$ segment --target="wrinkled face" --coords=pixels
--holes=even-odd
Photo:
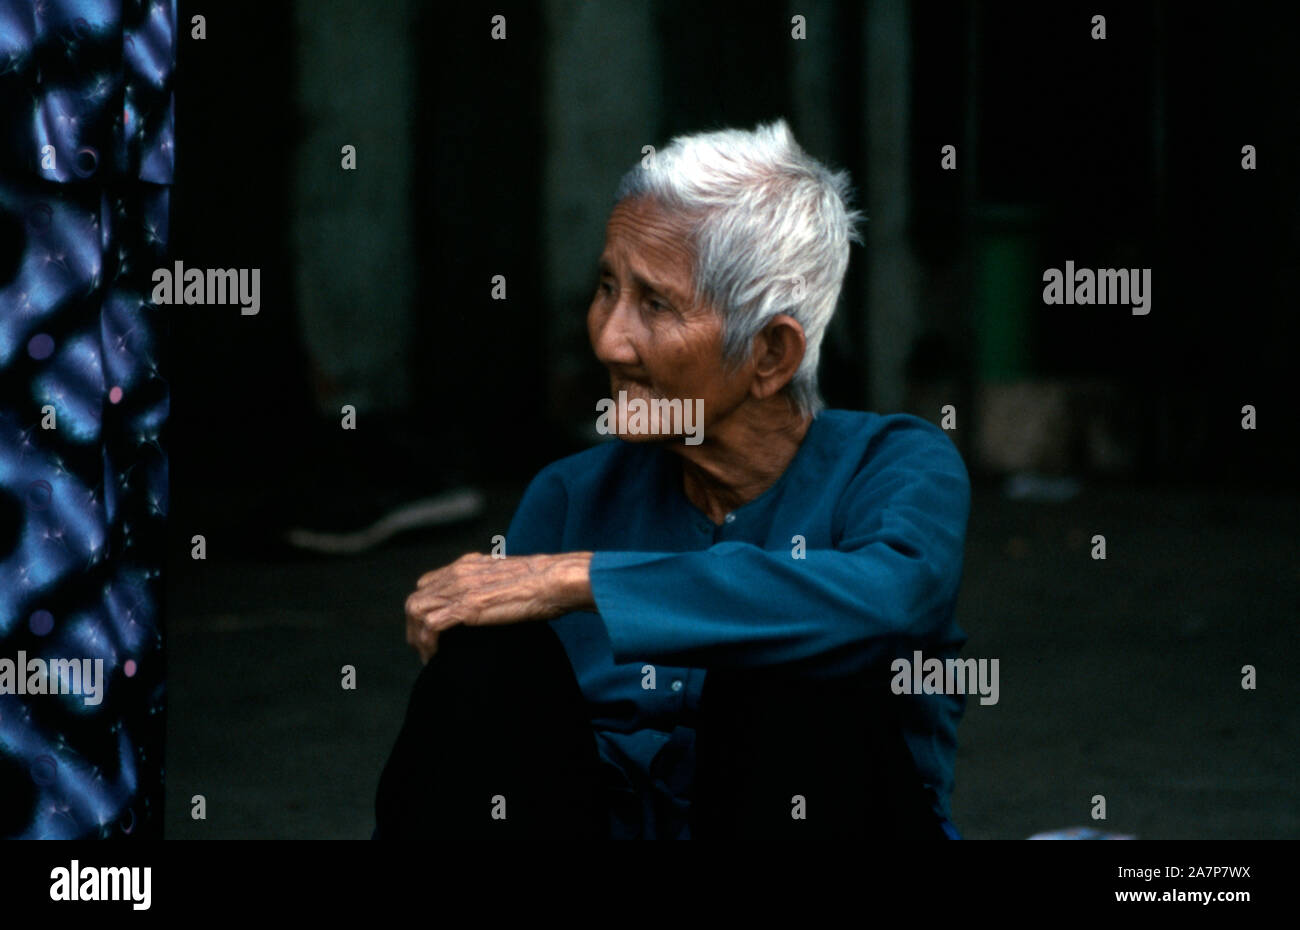
[[[681,398],[683,405],[703,399],[704,429],[727,417],[748,395],[747,366],[729,375],[724,369],[722,354],[722,319],[710,306],[694,302],[693,259],[685,226],[648,199],[622,201],[613,210],[607,223],[605,246],[599,261],[598,287],[588,312],[588,329],[593,351],[610,372],[611,398],[618,402],[620,391],[626,391],[627,401]],[[629,440],[657,438],[619,434]],[[620,403],[619,417],[626,415]]]

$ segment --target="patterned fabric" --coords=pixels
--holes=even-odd
[[[172,85],[177,37],[176,0],[0,0],[0,837],[61,838],[160,835],[164,677],[160,602],[168,475],[164,433],[169,392],[159,370],[161,313],[150,304],[152,269],[165,265],[174,150]],[[102,659],[101,691],[95,703],[84,693],[32,693],[31,669],[74,658],[85,671]],[[59,685],[51,672],[45,691]]]

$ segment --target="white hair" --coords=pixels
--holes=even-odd
[[[805,334],[806,352],[787,390],[800,413],[815,416],[824,406],[818,390],[817,371],[822,337],[835,310],[849,260],[850,242],[863,242],[855,226],[864,216],[850,207],[851,191],[848,172],[834,173],[802,150],[783,119],[748,131],[732,129],[675,137],[665,149],[650,155],[622,178],[614,200],[648,197],[688,222],[694,254],[695,299],[714,305],[722,314],[725,361],[735,366],[751,352],[753,338],[776,314],[787,314],[799,322]]]

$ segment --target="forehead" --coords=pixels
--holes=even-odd
[[[653,201],[642,198],[625,200],[616,204],[607,221],[605,249],[601,257],[603,261],[621,260],[640,266],[642,270],[653,270],[660,274],[689,277],[693,264],[693,252],[689,236],[689,226],[683,217],[672,214]]]

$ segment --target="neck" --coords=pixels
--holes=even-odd
[[[748,401],[704,432],[703,441],[695,447],[677,443],[669,447],[682,458],[685,495],[692,504],[717,524],[721,524],[728,513],[758,497],[779,479],[794,458],[812,422],[812,417],[798,414],[784,396],[779,394],[763,401]]]

